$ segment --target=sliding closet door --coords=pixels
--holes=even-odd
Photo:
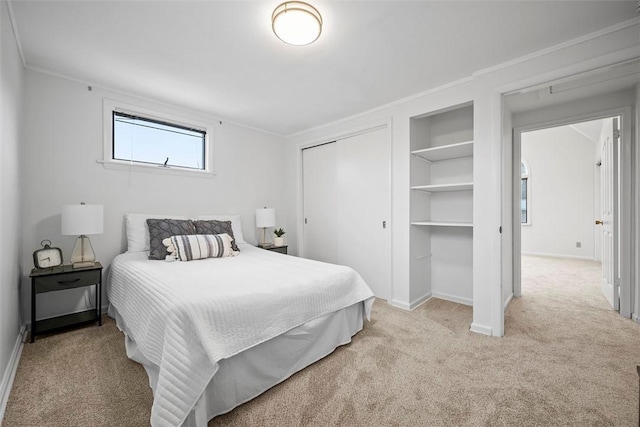
[[[360,274],[379,298],[386,299],[391,298],[390,186],[390,147],[388,130],[384,128],[304,150],[303,161],[304,257],[349,266]]]
[[[337,144],[334,142],[310,148],[303,150],[303,207],[304,211],[303,248],[304,257],[321,261],[333,263],[338,263],[338,255],[336,237],[339,234],[337,230],[338,223],[337,212],[336,182],[337,176]]]
[[[339,196],[338,213],[340,224],[340,231],[338,239],[339,263],[354,268],[364,279],[377,297],[387,300],[391,297],[391,244],[390,221],[390,146],[388,130],[384,128],[338,141],[338,168],[337,187]]]

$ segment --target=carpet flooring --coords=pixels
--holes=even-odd
[[[612,311],[599,290],[599,264],[594,262],[523,256],[523,296],[512,301],[505,314],[505,338],[489,337],[469,332],[472,308],[433,298],[412,312],[395,308],[380,300],[374,304],[372,319],[352,342],[228,414],[213,419],[208,425],[260,426],[329,425],[366,426],[545,426],[549,425],[602,426],[636,426],[638,421],[638,375],[635,367],[640,364],[640,326]],[[25,344],[2,426],[148,426],[152,396],[143,367],[126,358],[123,337],[109,318],[102,327],[87,327],[37,339],[34,344]]]

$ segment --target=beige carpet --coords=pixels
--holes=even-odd
[[[640,326],[610,310],[598,287],[598,263],[527,256],[523,261],[523,297],[513,301],[506,314],[506,338],[487,337],[469,332],[471,308],[435,299],[409,313],[379,301],[374,305],[373,321],[346,346],[234,411],[211,421],[210,425],[274,426],[317,425],[524,426],[571,425],[582,426],[635,426],[638,418],[638,377],[635,366],[640,364]],[[111,320],[101,327],[88,327],[42,338],[25,346],[5,416],[3,426],[148,426],[152,397],[143,368],[125,357],[123,338]]]

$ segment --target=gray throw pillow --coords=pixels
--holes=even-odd
[[[161,219],[147,219],[146,221],[148,226],[150,239],[150,250],[149,259],[154,260],[165,260],[165,258],[168,253],[162,241],[165,239],[175,235],[190,235],[195,234],[195,226],[191,220]]]
[[[232,249],[235,251],[240,251],[236,244],[236,243],[231,224],[231,221],[205,220],[197,220],[193,222],[196,230],[195,234],[222,234],[226,233],[233,239],[232,244]]]

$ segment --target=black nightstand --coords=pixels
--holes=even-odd
[[[84,323],[97,321],[101,326],[101,302],[102,272],[103,266],[97,261],[92,267],[74,269],[71,265],[65,265],[44,269],[32,269],[30,276],[32,284],[31,289],[31,343],[33,343],[37,334],[42,334],[50,331]],[[96,308],[76,313],[36,321],[36,295],[38,294],[96,285]]]
[[[265,246],[265,247],[258,245],[260,248],[274,252],[280,253],[286,255],[288,246],[287,245],[281,246]]]

